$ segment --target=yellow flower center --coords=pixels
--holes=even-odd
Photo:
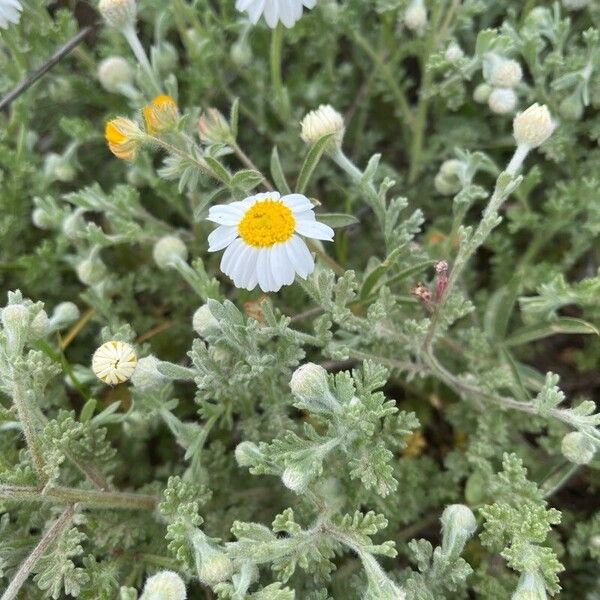
[[[294,232],[296,222],[292,212],[286,205],[276,200],[268,199],[256,203],[247,211],[238,226],[238,233],[243,241],[249,245],[258,248],[269,247],[290,239]]]

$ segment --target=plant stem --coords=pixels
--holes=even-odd
[[[158,82],[145,51],[133,26],[128,26],[121,30],[132,51],[141,67],[145,70],[154,89],[154,92],[159,96],[162,92],[161,87]]]
[[[158,502],[157,496],[136,493],[89,490],[59,486],[42,489],[37,487],[4,485],[0,486],[0,499],[15,502],[48,502],[58,504],[67,504],[78,503],[87,508],[106,508],[140,510],[153,510]]]
[[[282,71],[282,56],[283,34],[283,28],[280,22],[272,32],[270,51],[270,61],[271,81],[273,88],[276,105],[278,109],[281,109],[287,116],[288,112],[287,103],[284,102],[284,93]]]
[[[41,539],[29,555],[23,562],[14,576],[8,587],[5,591],[0,600],[14,600],[29,576],[37,561],[48,549],[70,523],[75,513],[75,507],[71,505],[65,510]]]
[[[230,141],[230,145],[236,155],[239,159],[248,169],[256,171],[262,174],[258,168],[253,162],[250,158],[242,149],[235,140]],[[270,181],[263,175],[263,179],[261,184],[265,189],[267,191],[274,191],[274,188]]]
[[[27,446],[40,482],[43,484],[47,481],[47,476],[44,471],[44,467],[45,463],[34,423],[34,417],[30,408],[27,397],[27,393],[23,381],[23,374],[18,372],[13,366],[12,372],[13,386],[13,403],[16,407],[19,420],[26,440]]]

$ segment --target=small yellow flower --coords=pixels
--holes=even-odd
[[[159,95],[153,99],[151,103],[143,108],[143,114],[146,125],[147,132],[150,134],[155,134],[163,132],[173,127],[177,121],[178,115],[178,108],[174,99],[168,95]]]
[[[106,123],[105,130],[105,136],[109,149],[117,158],[125,160],[130,160],[134,158],[139,144],[141,131],[135,122],[123,117],[119,117]]]
[[[131,345],[120,341],[109,341],[98,348],[95,352],[92,359],[92,369],[95,375],[102,381],[108,384],[113,385],[127,381],[133,373],[137,364],[137,357],[135,352]]]

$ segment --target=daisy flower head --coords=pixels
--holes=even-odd
[[[125,160],[132,160],[135,156],[143,133],[137,124],[131,120],[123,117],[119,117],[106,123],[105,128],[105,139],[110,150],[117,158]]]
[[[10,23],[14,24],[18,24],[20,20],[21,14],[20,14],[23,9],[21,2],[18,0],[0,0],[0,28],[7,29]]]
[[[301,236],[319,240],[332,241],[334,233],[330,227],[317,221],[312,204],[308,198],[301,194],[291,194],[281,197],[277,191],[259,194],[225,205],[210,207],[208,220],[220,225],[208,237],[210,253],[225,249],[220,266],[222,271],[232,279],[236,287],[251,290],[258,285],[263,292],[276,292],[283,286],[292,284],[297,274],[304,279],[313,272],[315,265],[313,257]]]
[[[250,20],[253,24],[257,23],[263,13],[267,23],[270,28],[274,29],[279,21],[286,27],[291,28],[301,18],[303,11],[303,7],[311,9],[316,5],[316,0],[236,0],[236,9],[241,12],[246,12]]]
[[[132,376],[137,364],[137,357],[135,352],[131,345],[120,341],[109,341],[100,346],[95,352],[92,359],[92,369],[95,375],[102,381],[107,384],[114,385],[125,382]]]

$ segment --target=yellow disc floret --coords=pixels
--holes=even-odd
[[[286,205],[277,200],[268,199],[256,203],[246,211],[238,226],[238,233],[243,241],[249,245],[256,248],[270,247],[278,243],[284,242],[290,239],[294,232],[296,222],[292,212]]]

